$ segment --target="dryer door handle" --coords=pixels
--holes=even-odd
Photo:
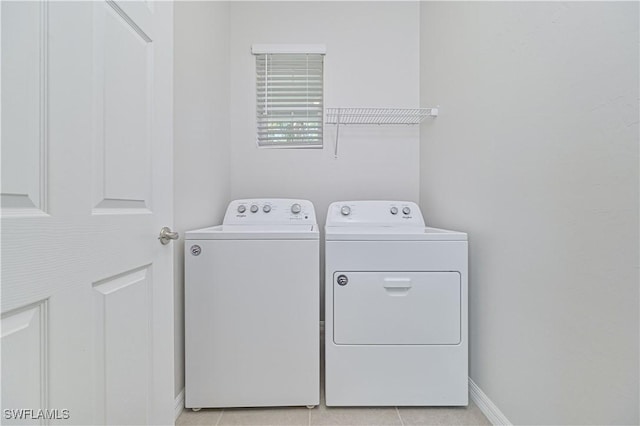
[[[410,278],[400,277],[387,277],[389,278],[384,278],[384,282],[383,287],[390,290],[397,289],[404,289],[409,290],[412,286]]]

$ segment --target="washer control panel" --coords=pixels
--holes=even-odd
[[[228,206],[223,223],[229,225],[245,224],[249,225],[254,224],[289,224],[293,223],[306,224],[316,224],[316,220],[315,211],[312,203],[308,200],[290,199],[244,199],[232,201]]]
[[[356,225],[369,226],[394,226],[401,225],[418,226],[425,227],[424,220],[419,207],[416,203],[407,201],[342,201],[332,203],[329,207],[327,218],[326,226],[352,226]]]

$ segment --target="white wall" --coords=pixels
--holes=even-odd
[[[182,236],[175,246],[175,378],[176,396],[184,386],[184,269],[183,260],[185,231],[220,223],[230,196],[229,98],[229,4],[225,2],[176,2],[174,8],[174,183],[174,227]]]
[[[421,106],[441,104],[441,115],[434,122],[421,125],[421,202],[430,224],[468,231],[470,242],[470,311],[471,377],[514,424],[638,424],[639,378],[638,205],[639,201],[638,142],[638,3],[510,3],[456,3],[430,2],[421,6]]]
[[[252,43],[325,44],[327,49],[325,60],[325,107],[359,106],[364,107],[388,106],[417,107],[419,100],[419,4],[414,2],[235,2],[231,4],[231,136],[232,142],[231,179],[232,197],[297,197],[310,199],[315,205],[319,223],[323,226],[329,202],[342,199],[403,199],[417,201],[419,190],[419,133],[417,126],[397,128],[341,128],[339,159],[333,159],[334,125],[325,125],[325,149],[319,150],[257,149],[255,141],[255,60],[249,51]]]

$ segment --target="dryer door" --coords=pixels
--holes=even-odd
[[[360,345],[442,345],[459,344],[461,340],[461,275],[457,272],[335,272],[333,279],[334,293],[334,340],[335,344]]]

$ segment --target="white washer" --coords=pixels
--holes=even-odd
[[[188,232],[185,243],[185,407],[197,409],[204,407],[311,406],[319,405],[319,236],[313,204],[305,200],[275,199],[247,199],[230,202],[222,225]]]
[[[328,209],[326,228],[325,335],[325,389],[327,406],[451,406],[468,404],[467,237],[465,233],[426,227],[419,207],[411,202],[373,201],[334,202]]]

